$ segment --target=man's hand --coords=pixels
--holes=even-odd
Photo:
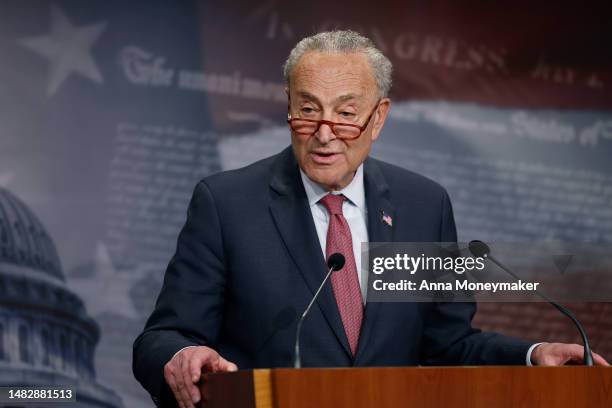
[[[192,346],[181,350],[175,354],[171,360],[164,367],[164,377],[174,394],[180,408],[193,408],[195,403],[199,402],[201,398],[200,392],[195,384],[200,380],[202,374],[220,372],[233,371],[237,371],[238,367],[233,363],[226,360],[222,357],[214,350],[205,346]]]
[[[575,344],[553,343],[544,343],[537,346],[533,351],[531,356],[532,364],[540,366],[559,366],[570,362],[583,363],[584,351],[583,346]],[[593,356],[594,364],[602,366],[609,366],[609,363],[601,356],[593,352]]]

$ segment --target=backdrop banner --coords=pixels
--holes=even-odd
[[[491,5],[479,8],[448,2],[395,1],[377,7],[373,2],[311,2],[303,6],[288,2],[130,1],[4,0],[0,5],[0,311],[0,386],[19,376],[32,385],[39,381],[90,382],[77,391],[77,406],[150,407],[150,399],[131,374],[132,343],[151,312],[196,182],[208,174],[245,165],[282,150],[290,141],[286,120],[287,101],[281,64],[298,39],[321,30],[351,28],[371,37],[395,65],[391,112],[380,139],[373,145],[372,156],[428,176],[449,190],[461,241],[512,242],[565,241],[602,245],[612,243],[612,31],[607,11],[578,3],[562,5]],[[573,327],[543,303],[489,303],[481,305],[475,322],[482,327],[541,341],[578,341]],[[612,306],[608,303],[585,302],[569,305],[586,324],[594,350],[612,359]]]

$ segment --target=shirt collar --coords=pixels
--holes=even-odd
[[[353,204],[363,211],[365,211],[365,195],[363,171],[363,162],[358,168],[351,182],[343,189],[339,191],[332,191],[333,194],[342,194]],[[300,167],[300,174],[306,193],[309,203],[311,207],[317,204],[319,200],[328,194],[329,192],[324,188],[310,179],[308,177]]]

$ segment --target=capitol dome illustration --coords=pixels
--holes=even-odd
[[[76,402],[65,404],[75,407],[122,407],[119,397],[112,391],[96,382],[96,375],[93,363],[94,351],[100,335],[98,324],[87,315],[84,305],[80,298],[68,289],[54,243],[45,228],[32,211],[12,193],[0,187],[0,386],[58,387],[70,385],[76,394]],[[37,404],[30,402],[22,404],[11,402],[10,407],[42,407],[59,406],[55,403],[43,402]]]

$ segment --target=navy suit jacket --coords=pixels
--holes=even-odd
[[[143,332],[134,343],[133,368],[135,376],[157,401],[174,401],[163,377],[163,367],[180,348],[191,345],[208,345],[243,369],[262,367],[292,367],[296,323],[326,274],[325,261],[318,240],[307,198],[292,149],[289,147],[279,154],[241,169],[213,175],[202,180],[196,187],[189,207],[187,221],[179,236],[176,253],[169,264],[158,300]],[[367,303],[357,352],[352,357],[330,284],[327,284],[304,323],[301,338],[302,365],[306,367],[325,366],[473,365],[490,364],[524,364],[529,343],[492,333],[481,332],[470,325],[477,306],[473,303]],[[451,205],[446,191],[437,184],[419,175],[368,157],[364,164],[364,179],[368,216],[368,234],[371,242],[405,241],[410,242],[456,242],[456,232]],[[382,211],[393,218],[392,228],[380,220]]]

